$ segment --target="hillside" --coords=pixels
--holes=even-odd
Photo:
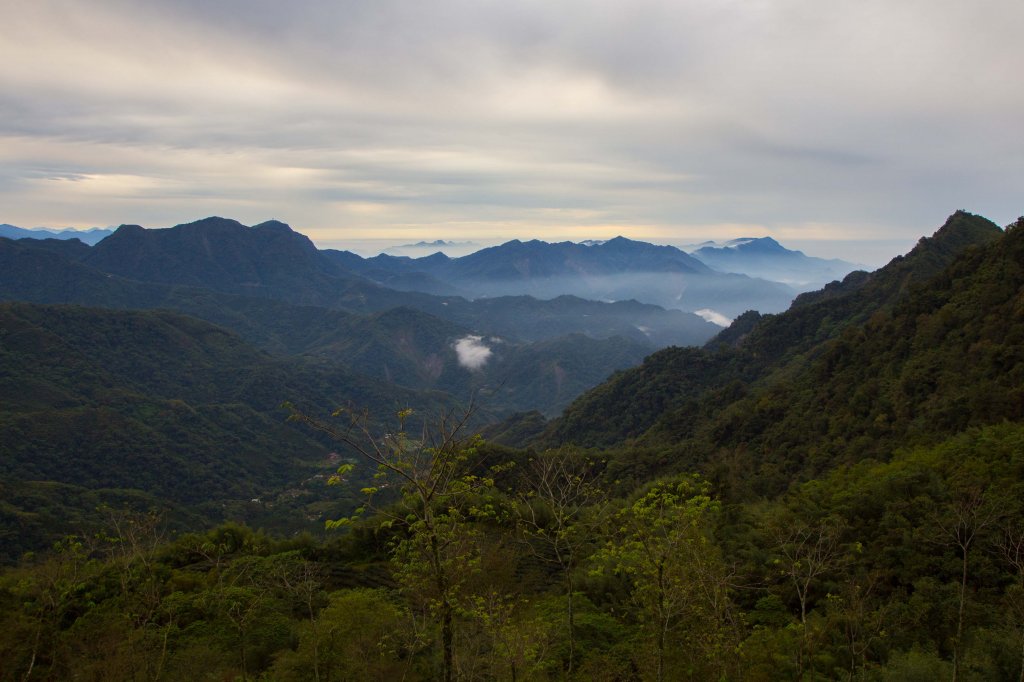
[[[0,305],[0,468],[5,484],[4,513],[15,532],[5,535],[4,550],[8,558],[69,526],[58,514],[87,515],[89,507],[75,508],[73,498],[94,506],[96,499],[88,491],[136,491],[155,504],[184,507],[208,520],[223,518],[223,503],[260,497],[308,478],[328,451],[324,444],[286,423],[281,403],[287,399],[315,413],[350,403],[383,418],[408,405],[425,414],[455,404],[443,393],[419,393],[360,376],[333,364],[306,359],[277,359],[257,350],[229,332],[196,319],[164,311],[133,312],[9,303]],[[61,502],[61,486],[72,486],[76,495]],[[26,485],[37,493],[26,498]]]
[[[711,466],[738,485],[752,485],[761,492],[780,491],[793,480],[837,464],[885,454],[908,443],[927,443],[970,426],[1024,418],[1024,401],[1020,390],[1022,317],[1024,232],[1017,223],[1004,234],[985,220],[960,212],[910,253],[867,278],[854,278],[847,292],[810,295],[784,314],[760,319],[732,344],[711,344],[708,349],[666,349],[584,395],[551,424],[541,442],[624,446],[650,465],[677,468]]]
[[[449,323],[408,308],[342,319],[352,334],[338,337],[315,325],[293,341],[324,356],[282,359],[264,354],[223,329],[166,311],[124,312],[22,304],[0,305],[0,461],[18,466],[0,477],[3,561],[72,527],[78,534],[0,574],[0,668],[28,678],[61,679],[83,674],[98,679],[236,677],[279,679],[440,679],[449,663],[466,679],[842,679],[847,680],[1018,679],[1024,630],[1024,217],[1005,231],[978,217],[958,212],[932,237],[876,273],[854,274],[777,316],[746,313],[704,348],[666,348],[578,399],[537,443],[570,425],[578,439],[522,450],[493,444],[535,439],[546,425],[538,411],[522,412],[483,430],[492,443],[460,436],[440,419],[421,442],[420,423],[338,432],[352,459],[325,459],[319,396],[340,389],[382,410],[393,397],[436,404],[443,394],[404,393],[394,386],[385,397],[323,358],[348,354],[364,365],[424,380],[440,364],[413,351],[450,335]],[[569,338],[518,346],[467,334],[455,360],[507,368],[536,379],[516,389],[549,394],[566,375],[590,370],[586,348],[611,356],[631,349],[622,339]],[[265,424],[270,396],[298,388],[307,399],[296,422]],[[341,463],[331,499],[311,490]],[[329,538],[293,532],[335,518]],[[277,536],[233,523],[206,527],[221,518],[271,525]],[[377,355],[404,347],[412,351],[401,359]],[[162,536],[165,525],[194,530]]]

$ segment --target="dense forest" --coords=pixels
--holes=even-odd
[[[586,393],[550,422],[533,412],[495,423],[484,400],[466,407],[421,391],[389,394],[347,375],[337,379],[364,392],[339,406],[311,357],[282,359],[255,349],[219,327],[175,313],[108,311],[19,303],[0,306],[0,411],[4,436],[3,546],[10,566],[0,577],[0,680],[778,680],[1023,680],[1024,662],[1024,218],[1003,230],[982,218],[958,211],[937,233],[875,273],[854,273],[775,315],[746,314],[704,347],[666,348]],[[289,487],[296,471],[318,476],[315,502],[259,506],[259,517],[222,509],[218,526],[205,506],[258,494],[257,480]],[[139,367],[154,367],[129,341],[116,358],[89,355],[88,332],[150,338],[168,373],[140,378]],[[298,533],[275,517],[298,512],[327,522],[323,533]],[[180,461],[147,457],[157,438],[182,441]],[[231,459],[216,459],[209,444],[231,430],[240,428]],[[50,549],[24,552],[47,526],[63,531]],[[76,496],[72,509],[94,508],[79,519],[61,519],[63,500]]]

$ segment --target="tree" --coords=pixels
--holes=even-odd
[[[308,641],[311,657],[312,674],[314,682],[322,682],[320,658],[322,648],[322,629],[320,621],[320,612],[328,598],[323,589],[323,572],[320,564],[302,560],[296,552],[291,552],[277,558],[271,563],[269,572],[272,580],[290,600],[297,604],[308,618],[308,631],[310,635]]]
[[[344,429],[292,409],[291,419],[312,426],[352,449],[365,461],[376,466],[375,486],[364,488],[368,507],[382,490],[397,487],[401,493],[401,501],[393,508],[376,508],[384,519],[382,526],[405,531],[391,549],[398,577],[409,593],[422,599],[440,628],[442,656],[442,680],[451,682],[454,672],[455,616],[466,578],[475,568],[478,556],[474,535],[469,520],[488,511],[472,505],[482,491],[495,485],[479,458],[479,438],[466,438],[465,433],[473,411],[472,406],[459,414],[442,413],[432,425],[425,422],[418,436],[410,436],[405,425],[414,412],[408,408],[397,413],[398,427],[379,436],[374,436],[367,413],[343,408],[335,411],[331,416],[349,418]],[[331,482],[342,484],[352,469],[351,465],[342,465]],[[328,528],[340,528],[353,522],[351,518],[328,521]],[[365,506],[357,510],[357,516],[365,511]]]
[[[806,661],[813,663],[813,654],[807,621],[808,609],[812,592],[826,575],[842,567],[847,557],[840,541],[844,528],[843,520],[836,518],[822,518],[810,523],[799,519],[787,518],[778,520],[773,530],[776,542],[776,550],[780,555],[776,563],[782,575],[794,588],[800,607],[800,619],[802,634],[798,663],[798,676],[802,678]]]
[[[337,682],[343,680],[406,679],[408,672],[406,663],[400,662],[399,650],[408,615],[381,589],[357,588],[330,594],[328,605],[319,612],[317,622],[303,625],[300,629],[298,649],[280,656],[271,670],[271,677],[276,680],[318,680],[322,682]]]
[[[600,523],[604,505],[608,498],[597,484],[595,465],[574,450],[563,449],[555,451],[547,451],[530,459],[522,475],[525,490],[520,493],[517,509],[519,526],[524,533],[527,544],[538,558],[556,566],[561,574],[565,593],[568,652],[567,673],[571,674],[574,667],[575,640],[574,605],[574,574],[584,549],[593,542],[594,533]]]
[[[154,512],[140,513],[104,507],[100,509],[106,514],[106,529],[99,539],[104,540],[108,565],[116,571],[122,602],[120,609],[126,628],[125,644],[128,650],[128,664],[134,667],[136,659],[148,660],[144,650],[136,651],[139,639],[144,638],[151,629],[158,631],[160,652],[155,662],[146,661],[155,668],[145,674],[156,679],[162,675],[168,652],[168,640],[174,625],[173,618],[168,618],[164,624],[158,623],[164,594],[163,579],[157,564],[156,555],[159,548],[165,541],[161,517]],[[132,668],[132,678],[138,673]]]
[[[58,677],[67,672],[67,653],[62,645],[62,627],[82,605],[88,595],[89,586],[97,580],[98,563],[90,558],[91,551],[78,536],[69,536],[54,545],[54,551],[50,556],[26,569],[17,578],[11,591],[23,616],[17,623],[18,637],[23,639],[15,651],[3,652],[14,656],[4,655],[2,661],[9,670],[21,672],[20,679],[31,680],[39,669],[44,670],[43,676]],[[5,622],[5,628],[15,623]]]
[[[715,636],[728,602],[726,580],[718,551],[709,538],[707,527],[710,516],[720,507],[710,496],[708,483],[693,476],[654,485],[617,515],[617,532],[600,554],[611,563],[613,570],[631,579],[633,598],[640,610],[640,615],[654,634],[656,679],[660,682],[665,679],[665,657],[669,633],[687,616],[695,632],[701,627],[712,627]]]
[[[953,682],[959,680],[962,661],[963,632],[967,597],[968,569],[969,554],[980,534],[997,521],[1002,513],[992,496],[982,486],[968,485],[954,492],[953,498],[950,502],[935,519],[940,535],[940,542],[958,550],[961,558],[961,573],[959,585],[957,621],[953,652]]]
[[[1005,526],[1003,535],[997,545],[997,550],[1005,561],[1014,572],[1015,583],[1007,589],[1006,598],[1009,614],[1018,629],[1024,629],[1024,527],[1016,523],[1009,523]],[[1024,682],[1024,630],[1020,634],[1021,649],[1019,682]]]
[[[461,670],[466,679],[501,679],[506,671],[510,681],[515,682],[522,678],[530,679],[542,665],[551,638],[548,624],[531,612],[526,598],[506,594],[492,587],[473,596],[471,617],[478,630],[469,634],[477,641],[477,647],[485,652],[482,669],[475,671]]]
[[[870,573],[854,577],[844,583],[838,594],[827,594],[828,623],[838,629],[846,650],[849,661],[848,680],[857,679],[859,667],[863,671],[867,666],[867,656],[872,645],[884,638],[887,624],[891,616],[891,603],[885,602],[881,603],[875,594],[882,579],[881,573]]]

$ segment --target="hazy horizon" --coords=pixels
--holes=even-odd
[[[803,251],[804,255],[827,259],[837,259],[872,268],[879,268],[893,258],[909,251],[923,234],[916,238],[870,241],[818,239],[787,239],[768,234],[737,234],[725,239],[699,236],[671,239],[648,238],[642,235],[628,238],[653,244],[674,246],[688,252],[705,242],[713,242],[720,245],[732,239],[770,237],[779,241],[786,249]],[[428,237],[412,242],[402,238],[315,238],[292,225],[293,229],[308,236],[319,249],[334,249],[350,251],[364,257],[372,257],[383,253],[415,257],[425,256],[440,251],[451,257],[458,257],[517,239],[524,241],[535,239],[552,243],[566,241],[580,243],[589,239],[530,236],[475,239],[471,237]],[[67,231],[116,230],[119,225],[80,227],[50,226],[24,227],[3,221],[3,224],[30,230]],[[431,243],[439,240],[453,243],[438,247],[418,247],[419,242]],[[165,229],[174,226],[142,226],[148,229]],[[602,241],[608,238],[595,239],[593,241]]]

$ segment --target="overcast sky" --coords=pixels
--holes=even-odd
[[[815,254],[852,256],[911,244],[961,207],[1005,225],[1024,212],[1024,41],[1022,0],[362,0],[173,0],[0,0],[0,221],[22,226],[104,226],[130,222],[158,228],[217,214],[251,224],[277,217],[322,244],[362,239],[588,239],[622,235],[664,242],[770,235]]]

